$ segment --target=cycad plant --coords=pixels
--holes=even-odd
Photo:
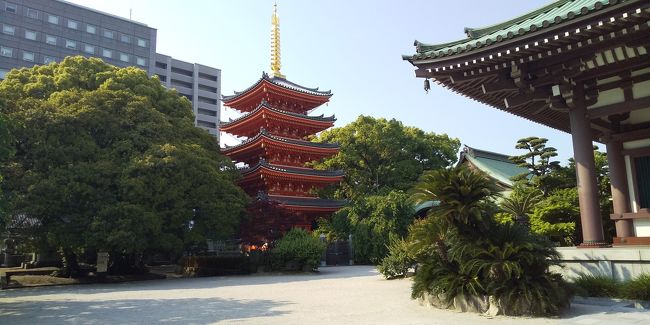
[[[487,295],[494,296],[501,305],[512,307],[503,310],[510,314],[555,314],[568,303],[567,295],[563,288],[563,282],[560,276],[549,272],[549,266],[558,262],[558,254],[550,243],[530,234],[526,228],[518,224],[502,225],[495,222],[486,207],[497,195],[496,187],[484,174],[460,167],[426,173],[413,191],[412,199],[417,203],[429,200],[436,200],[440,202],[438,206],[431,209],[426,219],[411,226],[408,237],[410,253],[420,265],[415,277],[412,294],[413,298],[420,297],[425,293],[442,294],[449,302],[458,296],[474,296]]]
[[[542,191],[536,188],[519,184],[517,184],[509,196],[503,198],[500,204],[501,209],[512,216],[518,223],[528,226],[529,224],[529,219],[528,215],[532,212],[535,207],[544,197]]]

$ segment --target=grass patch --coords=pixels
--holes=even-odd
[[[575,288],[575,293],[582,296],[599,297],[620,297],[620,290],[621,284],[607,276],[586,274],[582,274],[573,281]]]
[[[645,300],[650,301],[650,274],[643,274],[635,279],[625,282],[621,287],[621,296],[628,299],[641,300]]]

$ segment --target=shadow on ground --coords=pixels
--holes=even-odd
[[[334,279],[374,276],[379,275],[374,266],[357,266],[322,267],[319,272],[313,273],[285,274],[269,274],[265,273],[239,276],[222,276],[195,278],[184,278],[107,284],[96,284],[74,285],[42,287],[30,287],[0,290],[0,303],[2,298],[14,298],[69,293],[73,293],[78,295],[104,293],[112,292],[169,290],[205,289],[218,287],[239,286],[251,286],[272,284]]]
[[[0,324],[59,324],[68,323],[91,324],[148,324],[171,323],[196,324],[208,324],[220,321],[284,315],[288,312],[274,310],[289,303],[266,300],[238,300],[214,298],[190,299],[133,299],[121,300],[77,301],[55,300],[36,303],[28,302],[2,303],[0,310]]]

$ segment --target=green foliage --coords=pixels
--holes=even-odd
[[[578,293],[585,296],[596,297],[618,297],[620,296],[619,292],[620,284],[608,276],[600,275],[582,274],[573,280],[573,284],[579,288]]]
[[[471,233],[484,227],[485,223],[491,216],[486,216],[486,208],[498,194],[498,190],[495,184],[483,172],[473,171],[464,167],[449,168],[425,172],[421,177],[419,182],[412,190],[412,200],[417,204],[429,201],[438,201],[442,203],[429,209],[428,215],[439,219],[446,225],[456,227],[460,232]]]
[[[352,235],[355,263],[364,264],[378,264],[388,253],[388,246],[392,238],[401,238],[406,235],[408,226],[412,222],[414,213],[413,206],[409,200],[407,194],[400,192],[391,192],[386,196],[370,196],[338,211],[333,215],[332,220],[349,219],[349,230]],[[338,226],[346,226],[345,222],[338,222]],[[342,233],[342,229],[335,231]]]
[[[306,268],[313,270],[318,268],[320,262],[321,256],[325,249],[325,245],[320,240],[303,229],[297,228],[293,228],[284,235],[278,242],[271,252],[273,269],[293,271],[302,270]]]
[[[501,210],[510,215],[514,220],[526,223],[528,223],[529,215],[535,207],[543,198],[543,192],[534,187],[525,185],[527,184],[520,182],[515,185],[515,186],[510,194],[501,200],[500,205]]]
[[[517,307],[509,309],[512,314],[527,313],[538,315],[558,314],[560,308],[568,305],[568,294],[564,289],[565,285],[560,276],[549,272],[549,266],[560,263],[558,255],[551,243],[529,233],[527,229],[515,223],[500,224],[494,221],[493,213],[487,208],[497,193],[496,187],[481,173],[462,168],[454,168],[424,174],[414,191],[413,198],[416,202],[434,199],[440,201],[440,205],[431,209],[426,220],[417,222],[409,228],[407,252],[419,264],[412,290],[412,298],[420,297],[425,293],[445,296],[449,302],[459,295],[470,296],[493,295],[504,305]]]
[[[4,114],[0,114],[0,164],[5,164],[14,153],[15,151],[13,144],[13,137],[10,132],[8,122]],[[5,197],[4,193],[0,193],[0,229],[4,229],[8,220],[7,209],[8,211],[7,201]],[[0,183],[1,185],[4,178],[2,174],[0,174]]]
[[[646,273],[641,275],[638,277],[629,281],[625,282],[620,289],[621,296],[628,299],[643,300],[650,301],[650,274]]]
[[[534,209],[530,219],[531,227],[531,231],[537,234],[547,237],[563,246],[569,246],[576,245],[581,238],[579,231],[581,227],[576,222],[579,218],[579,213],[578,194],[575,188],[556,190],[538,204]]]
[[[355,201],[369,195],[384,195],[393,190],[408,190],[417,180],[423,171],[446,167],[455,161],[457,152],[460,146],[460,141],[443,134],[428,133],[416,128],[405,126],[397,120],[376,119],[368,116],[360,116],[357,120],[343,127],[327,130],[321,133],[314,141],[339,143],[341,148],[338,154],[314,164],[316,169],[341,169],[345,171],[344,181],[330,190],[328,196]]]
[[[389,251],[387,256],[382,260],[378,267],[378,271],[387,279],[391,279],[399,277],[404,277],[407,275],[409,268],[413,266],[414,261],[409,254],[409,247],[408,242],[403,239],[393,239],[388,248]]]
[[[517,141],[515,148],[528,151],[522,155],[510,157],[510,160],[520,166],[528,169],[530,173],[524,173],[514,177],[515,180],[527,180],[531,174],[533,177],[532,182],[539,187],[544,193],[548,193],[548,188],[545,187],[545,180],[551,172],[559,167],[559,162],[550,160],[557,155],[557,150],[552,147],[545,147],[548,139],[536,137],[527,137]]]
[[[234,233],[247,200],[246,196],[234,183],[238,175],[231,160],[219,154],[218,144],[212,136],[193,126],[193,117],[189,101],[161,85],[159,81],[148,77],[145,71],[133,67],[120,69],[93,58],[69,57],[60,63],[11,71],[0,85],[0,112],[11,120],[10,130],[16,140],[14,145],[15,155],[2,165],[2,173],[6,179],[2,188],[13,195],[9,198],[12,216],[26,215],[37,221],[34,228],[26,229],[33,238],[45,238],[49,246],[63,247],[66,252],[81,249],[110,251],[112,256],[155,250],[176,253],[208,238],[224,237]],[[187,223],[194,220],[194,227],[190,230]]]

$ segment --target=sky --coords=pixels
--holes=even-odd
[[[433,83],[428,95],[423,89],[423,79],[415,77],[413,65],[401,59],[401,55],[415,53],[414,40],[430,43],[441,43],[465,38],[464,27],[483,27],[504,21],[547,4],[550,0],[507,0],[489,1],[467,0],[444,1],[330,0],[278,0],[281,31],[282,73],[291,81],[307,87],[318,87],[322,90],[331,90],[334,94],[329,103],[313,111],[312,115],[337,115],[336,127],[344,126],[362,115],[400,120],[406,125],[460,139],[461,143],[475,148],[512,155],[524,153],[514,148],[518,139],[530,136],[549,138],[547,145],[558,149],[558,159],[563,165],[572,154],[571,135],[523,119],[458,95]],[[137,21],[157,29],[157,52],[185,61],[193,62],[222,69],[222,94],[229,95],[249,87],[261,77],[262,71],[270,71],[270,35],[273,0],[67,0],[98,10]],[[222,121],[240,116],[235,110],[222,107]],[[222,143],[235,144],[236,139],[222,135]]]

